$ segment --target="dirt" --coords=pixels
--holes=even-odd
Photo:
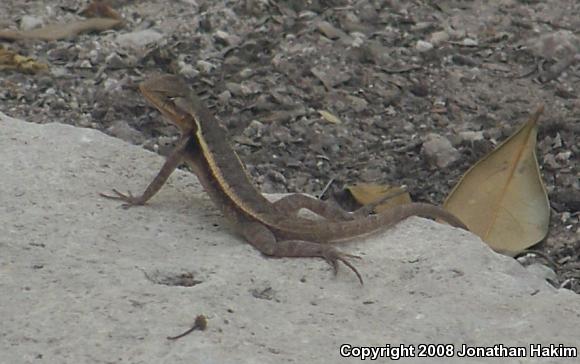
[[[58,122],[94,128],[166,155],[178,135],[140,96],[136,85],[154,73],[176,73],[184,76],[228,129],[235,147],[263,192],[304,192],[318,195],[330,183],[329,195],[339,195],[344,186],[362,181],[407,186],[414,200],[440,204],[463,173],[514,131],[541,103],[546,106],[539,129],[537,154],[552,207],[551,232],[524,260],[528,263],[536,257],[556,270],[559,285],[580,291],[580,193],[578,67],[580,16],[580,4],[575,0],[543,1],[525,0],[479,1],[279,1],[257,0],[235,1],[115,1],[109,3],[126,20],[123,28],[56,41],[0,41],[0,46],[49,65],[49,72],[30,74],[0,69],[0,111],[37,123]],[[17,29],[31,23],[52,24],[76,21],[87,4],[72,0],[34,1],[3,0],[0,6],[0,29]],[[450,141],[445,149],[430,156],[423,144],[432,138]]]

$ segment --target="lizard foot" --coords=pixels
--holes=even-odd
[[[356,255],[347,254],[342,252],[338,250],[333,247],[327,246],[321,254],[321,257],[327,261],[334,269],[334,274],[336,275],[338,271],[338,263],[341,262],[353,271],[356,275],[362,286],[364,283],[361,275],[359,272],[349,260],[350,259],[361,259],[361,257]]]
[[[126,209],[131,208],[129,207],[140,205],[144,205],[145,203],[141,198],[133,196],[130,191],[126,194],[124,194],[115,189],[111,189],[115,195],[108,195],[103,193],[99,193],[99,195],[105,198],[116,200],[119,200],[125,202],[121,206]]]

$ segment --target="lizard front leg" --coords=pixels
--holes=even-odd
[[[184,161],[184,151],[187,146],[193,139],[190,137],[182,137],[175,148],[167,158],[161,169],[151,183],[147,187],[141,196],[133,196],[130,192],[124,194],[115,189],[112,190],[115,195],[114,196],[101,193],[99,194],[103,197],[111,199],[120,200],[124,202],[123,207],[127,208],[131,206],[139,205],[143,205],[158,192],[165,183],[174,170]]]
[[[274,257],[316,257],[323,258],[333,267],[335,275],[338,270],[338,264],[340,261],[354,272],[362,285],[363,281],[362,277],[358,271],[348,259],[360,259],[360,257],[344,253],[337,249],[329,245],[299,240],[289,240],[277,241],[275,234],[266,226],[257,222],[244,222],[240,227],[241,233],[247,241],[264,255]]]

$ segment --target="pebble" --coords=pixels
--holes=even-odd
[[[189,63],[187,63],[183,61],[178,61],[178,73],[188,78],[193,78],[199,75],[200,72],[193,67],[194,66]]]
[[[447,138],[434,133],[430,133],[425,138],[422,151],[429,163],[439,168],[445,168],[454,162],[459,158],[460,154],[457,149],[455,149]]]
[[[201,60],[199,60],[196,64],[198,70],[202,73],[207,74],[211,73],[215,68],[216,70],[216,65],[207,61]]]
[[[479,44],[477,40],[470,38],[465,38],[464,40],[463,38],[462,45],[465,46],[478,46]]]
[[[480,141],[484,139],[484,136],[482,131],[463,131],[458,133],[459,138],[461,142],[471,142]]]
[[[107,65],[107,68],[112,69],[120,69],[127,68],[128,65],[125,63],[124,59],[119,56],[116,52],[113,52],[106,57],[105,61]]]
[[[151,29],[147,29],[118,35],[116,38],[116,42],[122,47],[129,48],[142,48],[146,46],[157,42],[163,38],[163,34]]]
[[[422,52],[426,52],[434,48],[434,45],[431,43],[426,41],[420,40],[418,41],[417,42],[416,47],[415,47],[417,51]]]
[[[330,23],[326,21],[320,21],[317,26],[319,31],[327,37],[331,39],[337,39],[343,36],[344,32],[340,30],[335,27]]]
[[[224,31],[220,30],[219,30],[214,33],[214,38],[216,39],[216,43],[218,43],[227,46],[233,46],[237,45],[241,43],[241,38],[235,35],[232,35]]]
[[[432,45],[436,46],[439,45],[444,42],[448,41],[450,38],[449,32],[445,31],[438,31],[433,33],[432,33],[430,37],[429,36],[429,41]]]
[[[232,95],[230,91],[228,90],[224,90],[224,91],[220,93],[217,97],[221,105],[228,105],[232,97]]]
[[[24,15],[21,19],[20,24],[20,29],[24,31],[26,31],[41,27],[42,26],[44,22],[43,22],[42,18],[28,15]]]
[[[251,139],[257,139],[261,138],[264,133],[266,126],[262,123],[256,120],[252,120],[249,125],[245,128],[242,134],[247,137]]]
[[[93,66],[89,60],[84,60],[79,64],[79,68],[85,69],[89,69],[93,68]]]
[[[365,99],[358,97],[350,95],[346,97],[349,101],[353,110],[356,112],[361,112],[367,109],[368,107],[368,103]]]

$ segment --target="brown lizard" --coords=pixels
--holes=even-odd
[[[292,194],[272,203],[261,194],[252,183],[241,160],[227,141],[227,133],[207,108],[200,102],[195,94],[178,76],[162,75],[140,84],[140,89],[145,98],[153,105],[172,123],[180,129],[181,137],[176,147],[167,158],[159,173],[140,196],[126,195],[114,190],[115,196],[100,194],[105,197],[121,200],[128,206],[144,204],[159,191],[173,171],[183,162],[189,165],[212,200],[249,243],[266,256],[279,257],[322,257],[337,271],[339,261],[354,271],[362,285],[362,276],[349,260],[360,257],[344,253],[327,243],[337,242],[368,234],[393,225],[406,218],[414,215],[443,220],[454,226],[466,229],[465,225],[454,215],[437,206],[424,203],[412,203],[395,207],[379,214],[370,214],[378,202],[364,207],[352,213],[343,210],[337,206],[304,194]],[[298,211],[303,208],[308,209],[327,220],[308,219],[298,216]]]

